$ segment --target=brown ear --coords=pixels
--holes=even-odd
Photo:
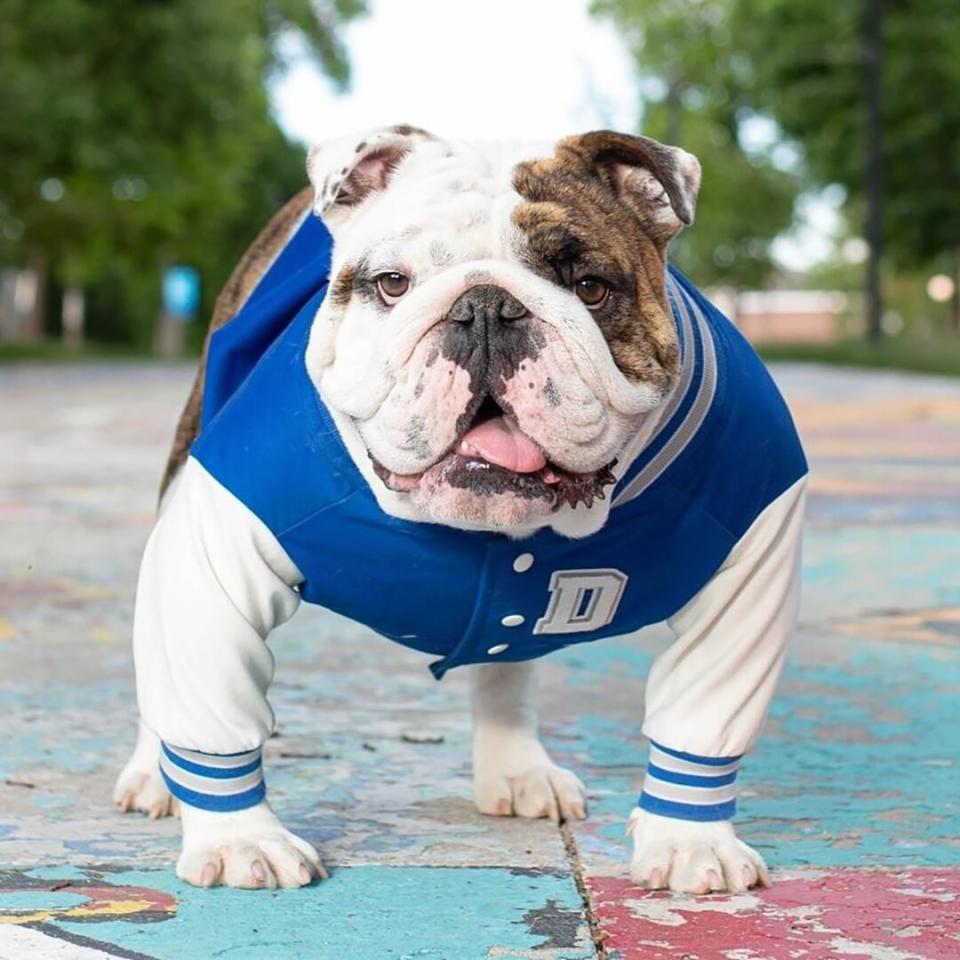
[[[307,172],[315,190],[314,210],[329,224],[341,221],[357,206],[373,193],[384,189],[400,163],[422,142],[436,139],[426,131],[406,124],[376,129],[362,135],[341,138],[325,142],[311,148],[307,159]]]
[[[700,163],[695,156],[677,147],[665,145],[646,137],[601,130],[567,138],[558,144],[558,151],[564,149],[577,153],[582,161],[606,174],[617,192],[664,240],[668,240],[684,226],[692,224],[701,175]]]

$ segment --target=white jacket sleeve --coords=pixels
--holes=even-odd
[[[798,615],[801,577],[801,539],[807,477],[798,480],[766,508],[739,541],[707,585],[667,622],[677,638],[655,662],[648,677],[643,732],[651,740],[651,759],[639,805],[656,813],[688,819],[728,819],[734,809],[736,771],[740,756],[750,748],[762,728],[783,665],[787,644]]]
[[[145,550],[139,577],[134,625],[134,649],[139,707],[144,723],[168,745],[209,754],[237,754],[258,749],[273,731],[274,717],[265,695],[275,669],[272,655],[265,642],[268,632],[294,614],[301,598],[294,587],[303,578],[267,527],[195,460],[189,458],[166,501]]]

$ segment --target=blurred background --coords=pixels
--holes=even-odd
[[[551,138],[608,126],[679,144],[699,156],[705,172],[696,225],[675,244],[673,260],[713,296],[767,356],[960,373],[960,4],[955,0],[763,0],[488,0],[484,4],[429,0],[0,0],[0,87],[5,105],[0,140],[0,358],[183,354],[198,351],[213,300],[236,261],[273,211],[304,184],[305,145],[383,123],[410,122],[448,136]]]

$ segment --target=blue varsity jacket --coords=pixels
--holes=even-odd
[[[304,358],[311,323],[325,295],[332,241],[320,219],[306,217],[234,319],[213,334],[208,353],[202,427],[191,454],[268,527],[305,577],[299,591],[304,599],[361,622],[388,638],[439,658],[430,667],[437,679],[455,665],[539,657],[561,647],[627,633],[672,616],[706,584],[760,512],[806,472],[807,466],[789,411],[759,358],[730,322],[671,266],[668,287],[682,352],[680,380],[659,430],[616,486],[608,524],[588,538],[571,540],[546,529],[519,543],[503,535],[406,521],[385,514],[348,454],[306,370]]]

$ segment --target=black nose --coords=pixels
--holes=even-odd
[[[499,325],[519,320],[527,315],[527,310],[520,301],[505,290],[493,284],[481,284],[472,287],[460,296],[450,308],[446,319],[458,323],[485,327],[485,333],[493,333]]]

